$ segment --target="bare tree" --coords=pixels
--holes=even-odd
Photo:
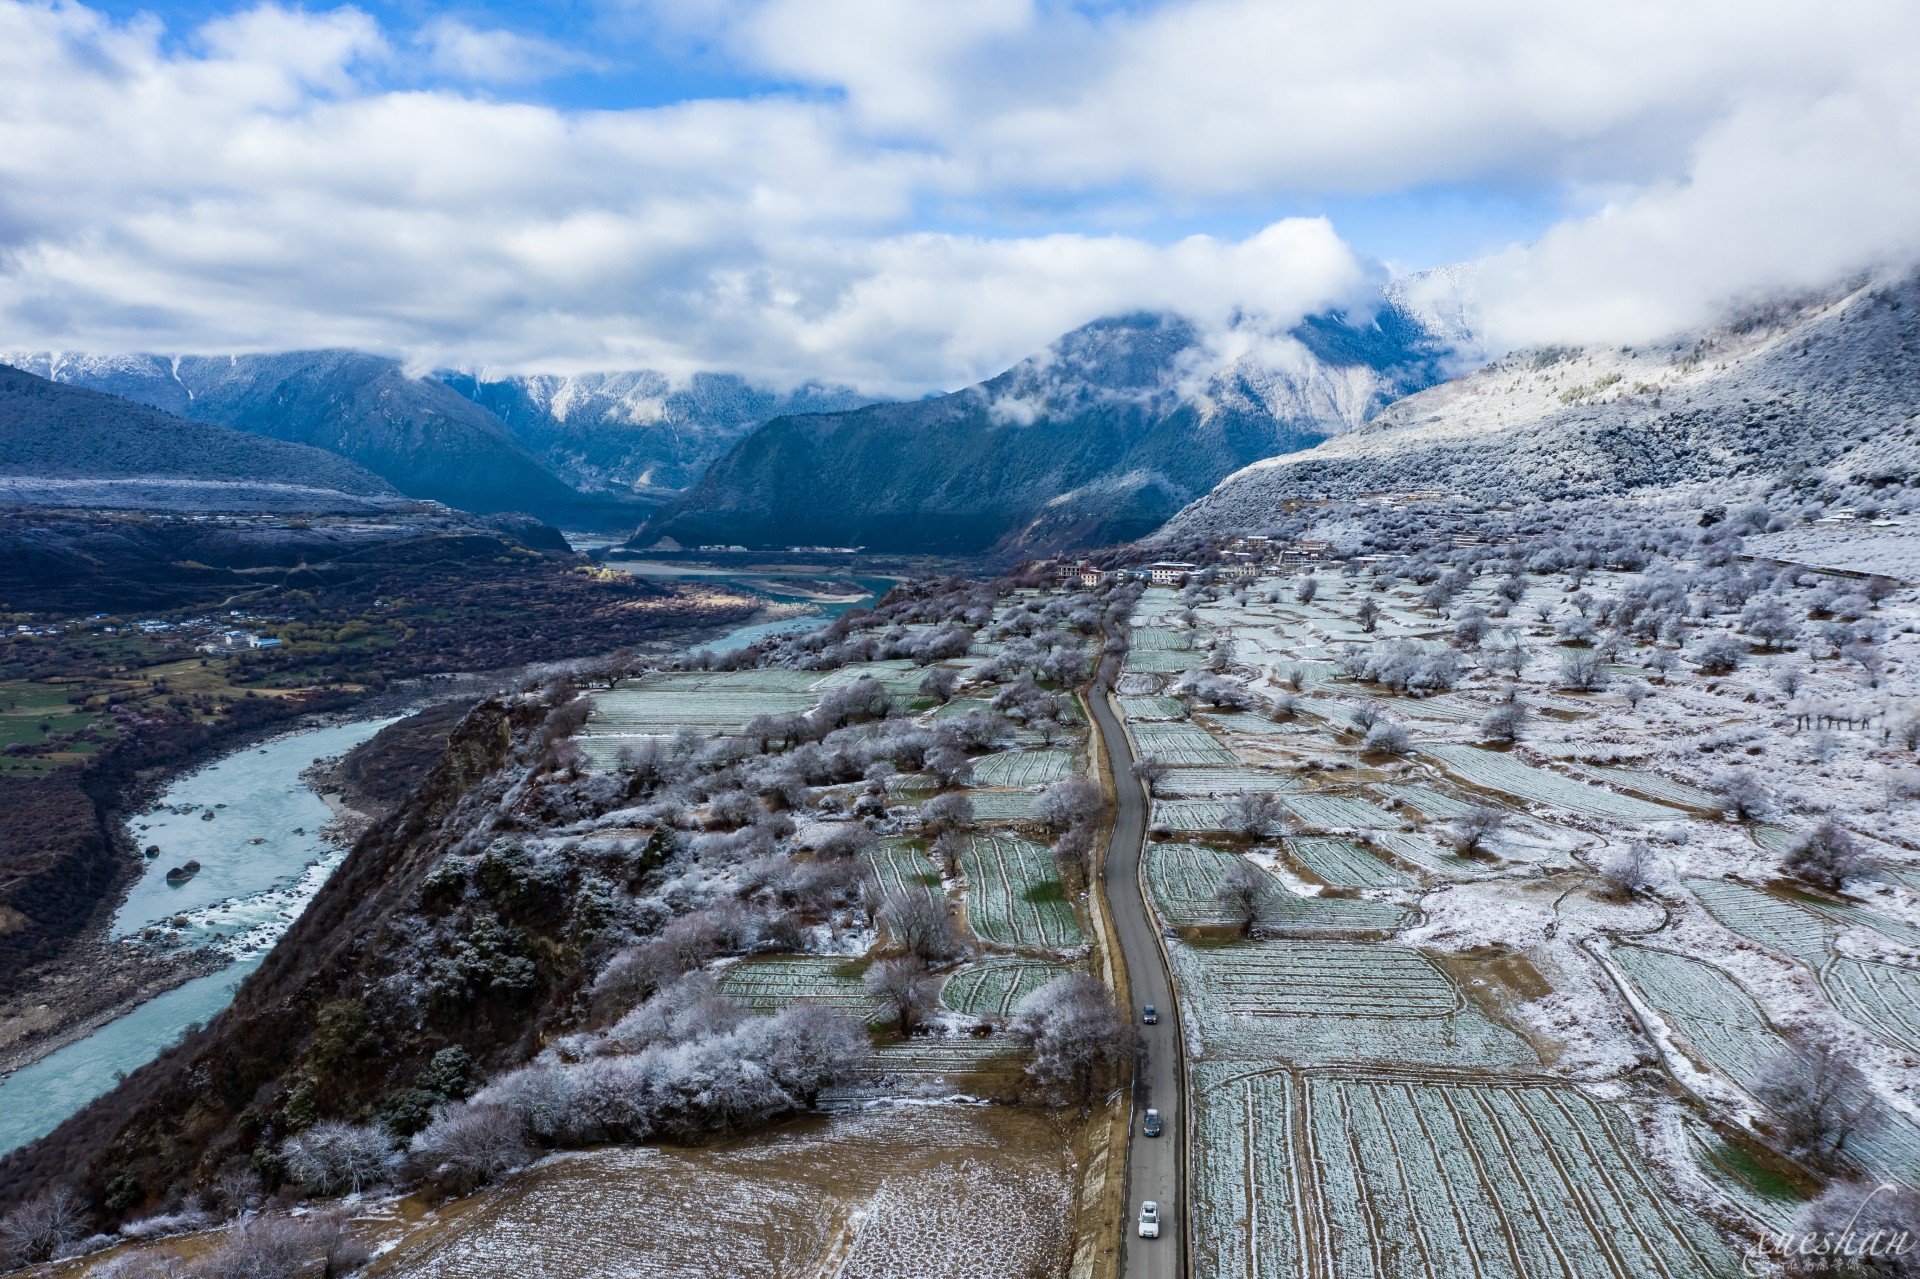
[[[959,953],[961,948],[957,933],[944,901],[936,898],[933,892],[908,891],[888,897],[879,912],[879,920],[890,938],[911,955],[927,963],[946,961]]]
[[[1381,608],[1376,601],[1369,596],[1362,600],[1356,612],[1356,620],[1364,632],[1369,633],[1375,632],[1381,612]]]
[[[1248,840],[1263,840],[1275,834],[1284,834],[1287,811],[1277,795],[1259,792],[1241,792],[1228,799],[1228,829]]]
[[[945,876],[954,877],[960,873],[960,859],[967,846],[966,836],[959,829],[948,829],[940,833],[934,840],[929,851]]]
[[[878,1001],[883,1011],[896,1022],[899,1035],[906,1038],[934,1003],[937,992],[937,982],[928,972],[924,961],[915,955],[879,961],[869,969],[863,980],[865,990]]]
[[[1514,699],[1497,706],[1482,718],[1479,728],[1483,740],[1503,744],[1510,744],[1520,740],[1529,717],[1529,710],[1524,704]]]
[[[1782,694],[1789,698],[1796,697],[1805,679],[1805,672],[1800,666],[1788,665],[1779,668],[1774,672],[1773,681]]]
[[[1654,886],[1654,858],[1651,850],[1644,842],[1636,840],[1621,847],[1609,850],[1600,862],[1599,873],[1610,890],[1617,895],[1630,897],[1651,891]]]
[[[1131,1021],[1115,1004],[1107,988],[1088,974],[1075,973],[1055,979],[1023,1000],[1011,1029],[1032,1051],[1027,1073],[1038,1094],[1056,1103],[1089,1106],[1096,1096],[1118,1084],[1133,1057],[1135,1036]]]
[[[1457,850],[1465,855],[1484,851],[1484,844],[1505,824],[1506,814],[1501,810],[1483,805],[1474,805],[1452,821],[1453,841]]]
[[[80,1235],[85,1219],[84,1204],[70,1188],[62,1185],[50,1188],[21,1203],[0,1218],[0,1244],[19,1264],[28,1264],[46,1260]]]
[[[1171,770],[1168,764],[1154,756],[1144,756],[1136,761],[1131,768],[1132,775],[1144,788],[1149,796],[1154,794],[1156,788],[1167,776]]]
[[[1863,1073],[1836,1049],[1794,1045],[1768,1059],[1759,1070],[1751,1088],[1754,1097],[1774,1115],[1784,1145],[1790,1153],[1821,1163],[1842,1154],[1849,1139],[1871,1128],[1876,1121],[1871,1088]]]
[[[1236,858],[1224,871],[1214,891],[1214,899],[1242,937],[1249,937],[1270,913],[1274,900],[1275,887],[1272,878],[1252,863]]]
[[[1869,848],[1844,827],[1827,819],[1794,841],[1783,858],[1783,869],[1795,877],[1831,890],[1838,890],[1846,880],[1866,875],[1877,867],[1878,861]]]
[[[1920,1192],[1904,1185],[1837,1180],[1802,1209],[1787,1240],[1793,1244],[1783,1258],[1788,1276],[1797,1279],[1920,1279]],[[1797,1245],[1802,1239],[1819,1241],[1812,1255],[1805,1255]]]
[[[1083,823],[1070,828],[1055,841],[1050,850],[1063,885],[1069,893],[1075,895],[1084,890],[1090,880],[1092,860],[1095,849],[1094,831],[1091,824]]]

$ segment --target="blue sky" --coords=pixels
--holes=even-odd
[[[1002,368],[1074,325],[1118,309],[1175,308],[1206,325],[1261,323],[1279,332],[1313,309],[1354,304],[1405,272],[1468,263],[1418,286],[1420,304],[1469,315],[1491,349],[1542,341],[1633,341],[1704,321],[1733,300],[1913,259],[1920,220],[1920,93],[1902,52],[1920,45],[1915,6],[1866,0],[1831,12],[1773,0],[1571,0],[1555,7],[1517,0],[1162,0],[1107,4],[1025,0],[615,0],[597,4],[90,4],[0,0],[0,346],[199,352],[348,344],[427,363],[509,368],[727,368],[780,384],[820,377],[897,395],[957,385]]]

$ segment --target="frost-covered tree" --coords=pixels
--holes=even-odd
[[[1070,778],[1048,786],[1035,803],[1035,817],[1055,831],[1063,831],[1075,825],[1094,820],[1104,808],[1104,796],[1096,783],[1084,778]]]
[[[1317,579],[1310,575],[1301,579],[1295,589],[1296,599],[1303,604],[1311,604],[1318,594],[1319,584]]]
[[[918,686],[919,693],[943,704],[951,700],[958,678],[958,672],[951,667],[933,667],[923,676]]]
[[[971,828],[975,819],[973,803],[969,797],[960,793],[950,793],[933,797],[921,804],[918,813],[920,824],[929,834],[938,835],[950,831],[964,831]]]
[[[1861,877],[1876,869],[1878,861],[1869,847],[1837,822],[1828,819],[1794,840],[1782,860],[1783,869],[1792,876],[1830,890],[1838,890],[1846,880]]]
[[[1245,839],[1259,841],[1285,832],[1287,811],[1277,795],[1261,792],[1242,792],[1230,797],[1227,803],[1228,812],[1226,823],[1229,830]]]
[[[1718,675],[1730,673],[1738,667],[1747,654],[1747,646],[1732,636],[1723,633],[1709,636],[1695,645],[1691,652],[1695,665],[1703,674]]]
[[[1723,811],[1742,820],[1753,818],[1764,812],[1769,804],[1764,785],[1752,771],[1744,768],[1735,768],[1723,772],[1716,780],[1715,786]]]
[[[1505,824],[1506,814],[1501,810],[1483,805],[1474,805],[1451,822],[1453,841],[1457,850],[1464,854],[1482,852],[1486,842]]]
[[[1136,760],[1131,769],[1132,776],[1141,784],[1149,795],[1153,794],[1156,786],[1166,778],[1172,769],[1167,763],[1154,756],[1148,755]]]
[[[1920,1191],[1897,1183],[1836,1180],[1802,1209],[1786,1237],[1791,1244],[1783,1260],[1789,1279],[1920,1279]],[[1814,1243],[1804,1254],[1797,1245],[1804,1239]]]
[[[916,955],[882,960],[872,966],[863,979],[864,988],[876,1001],[885,1015],[896,1023],[897,1033],[903,1037],[909,1036],[914,1028],[936,1002],[938,982],[928,971],[925,962]]]
[[[1275,889],[1272,879],[1255,865],[1242,859],[1236,859],[1227,866],[1214,890],[1214,900],[1242,937],[1249,937],[1265,921],[1273,906]]]
[[[1798,637],[1798,628],[1780,601],[1772,597],[1765,597],[1748,603],[1741,613],[1739,625],[1741,630],[1758,640],[1769,650],[1790,646]]]
[[[1036,1091],[1048,1101],[1085,1107],[1120,1080],[1133,1056],[1135,1036],[1131,1021],[1115,1004],[1110,991],[1091,975],[1076,973],[1054,979],[1021,1002],[1011,1030],[1031,1051],[1027,1074]]]
[[[1597,691],[1606,687],[1610,681],[1610,674],[1598,653],[1591,651],[1574,651],[1562,655],[1558,667],[1556,683],[1561,687],[1586,692]]]
[[[384,1182],[391,1175],[394,1151],[386,1131],[378,1126],[353,1124],[338,1120],[324,1120],[285,1140],[280,1147],[281,1161],[291,1179],[320,1194],[357,1193],[366,1187]]]
[[[1525,729],[1530,713],[1526,705],[1516,699],[1507,701],[1495,706],[1480,722],[1479,733],[1484,740],[1501,744],[1510,744],[1519,741]]]
[[[1649,846],[1642,841],[1634,840],[1625,845],[1608,850],[1600,860],[1599,869],[1601,877],[1611,891],[1618,895],[1629,897],[1650,892],[1655,884],[1655,859]]]
[[[456,1105],[444,1108],[426,1128],[414,1136],[404,1158],[409,1180],[429,1183],[438,1193],[456,1196],[466,1194],[529,1162],[535,1153],[527,1141],[519,1116],[509,1107],[498,1104]]]
[[[1397,722],[1383,720],[1372,725],[1368,730],[1362,744],[1363,752],[1393,755],[1405,755],[1412,750],[1412,740],[1406,728]]]
[[[1773,1114],[1783,1145],[1790,1154],[1820,1162],[1842,1155],[1849,1140],[1872,1126],[1876,1116],[1872,1089],[1862,1071],[1836,1048],[1793,1045],[1764,1061],[1751,1089],[1754,1097]]]

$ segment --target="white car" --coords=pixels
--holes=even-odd
[[[1159,1209],[1156,1201],[1143,1201],[1138,1221],[1138,1232],[1142,1238],[1158,1238],[1160,1231]]]

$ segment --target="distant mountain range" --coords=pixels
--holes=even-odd
[[[1010,553],[1092,545],[1142,536],[1229,473],[1257,459],[1297,450],[1365,422],[1389,402],[1443,378],[1453,347],[1409,311],[1389,300],[1371,317],[1322,314],[1277,337],[1243,330],[1210,337],[1177,315],[1142,314],[1099,320],[1064,336],[1045,352],[982,384],[928,400],[774,419],[734,444],[686,495],[643,525],[631,545],[861,546],[880,551],[962,554]]]
[[[874,402],[848,388],[810,384],[785,394],[754,386],[735,374],[698,373],[679,386],[657,372],[587,373],[573,376],[511,375],[449,371],[437,375],[450,387],[499,418],[516,439],[565,480],[581,488],[671,493],[693,485],[712,461],[760,424],[783,415],[850,410]]]
[[[405,505],[403,497],[383,479],[344,457],[319,448],[256,436],[226,427],[187,420],[106,394],[61,384],[0,365],[0,505],[341,512],[387,510]]]
[[[1231,476],[1168,523],[1163,536],[1234,534],[1269,527],[1290,499],[1436,490],[1491,501],[1604,495],[1666,485],[1791,475],[1813,469],[1839,480],[1870,485],[1905,484],[1920,474],[1920,277],[1909,275],[1840,285],[1822,294],[1752,308],[1709,330],[1642,347],[1543,348],[1512,353],[1458,380],[1411,395],[1362,426],[1305,452],[1262,460]]]

